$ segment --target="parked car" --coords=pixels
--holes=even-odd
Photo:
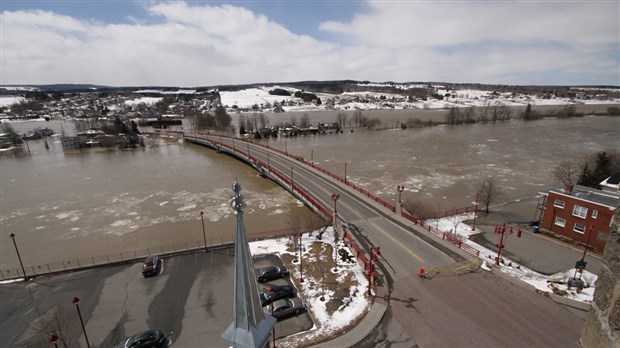
[[[269,266],[259,270],[257,278],[258,282],[262,283],[266,281],[271,280],[282,278],[289,275],[289,272],[286,267],[282,266]]]
[[[272,300],[272,294],[274,303],[276,300],[291,298],[296,296],[296,292],[294,287],[290,285],[284,285],[280,286],[274,286],[270,288],[263,289],[260,295],[260,299],[263,307],[269,305]]]
[[[301,313],[306,311],[306,307],[302,301],[299,297],[292,297],[294,298],[284,299],[278,300],[273,303],[273,313],[271,310],[271,306],[270,304],[264,309],[265,313],[273,315],[277,320],[284,319],[292,315],[297,315]]]
[[[148,256],[144,261],[142,269],[142,273],[144,277],[148,277],[154,275],[155,275],[159,272],[160,266],[160,259],[158,256],[154,255],[155,256]]]
[[[167,347],[169,342],[161,330],[149,330],[140,332],[132,336],[125,341],[118,344],[115,348],[147,348],[145,347],[154,348]]]

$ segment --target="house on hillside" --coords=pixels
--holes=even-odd
[[[589,240],[589,245],[602,250],[605,246],[613,214],[620,202],[620,193],[610,192],[582,186],[569,187],[562,190],[549,190],[542,205],[542,211],[539,228],[567,237],[580,244],[584,244]]]
[[[620,172],[613,174],[609,177],[600,183],[598,184],[601,186],[603,191],[614,192],[620,192]]]

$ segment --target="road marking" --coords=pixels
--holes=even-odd
[[[423,263],[426,262],[422,258],[412,251],[402,243],[385,230],[377,225],[372,221],[385,220],[382,216],[367,218],[360,214],[359,210],[352,208],[345,200],[339,204],[346,206],[350,212],[351,212],[355,215],[359,216],[362,220],[366,221],[376,229],[382,233],[396,244],[398,245],[419,261]],[[288,163],[294,166],[301,168],[298,164],[287,159],[281,158],[276,158],[280,156],[275,156],[277,157],[273,159],[281,164],[284,164],[280,161],[286,161],[284,165],[288,167]],[[315,174],[310,180],[306,175],[306,168],[303,169],[299,175],[312,183],[315,179]],[[327,190],[320,185],[316,185],[320,190],[327,194],[331,193]],[[268,152],[270,151],[265,149],[260,149]]]
[[[425,263],[424,259],[423,259],[395,238],[382,228],[377,225],[371,221],[370,222],[371,226],[372,225],[395,243],[401,247],[406,251],[412,256],[416,258],[419,262]]]

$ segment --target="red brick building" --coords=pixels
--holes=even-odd
[[[543,205],[542,215],[540,221],[540,228],[565,236],[575,241],[585,244],[588,239],[590,245],[602,250],[606,243],[606,236],[609,232],[611,220],[614,211],[620,202],[620,194],[581,186],[562,190],[550,190],[546,195]]]

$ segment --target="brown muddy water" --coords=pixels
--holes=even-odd
[[[203,240],[199,211],[204,211],[207,237],[212,243],[231,239],[234,231],[232,212],[228,205],[233,179],[238,178],[248,203],[245,216],[249,234],[288,229],[285,217],[291,214],[308,214],[308,210],[282,189],[239,161],[198,146],[174,141],[162,141],[158,147],[127,151],[104,151],[64,152],[58,141],[51,141],[49,149],[40,140],[29,142],[32,156],[0,159],[0,211],[0,268],[16,267],[18,263],[9,234],[14,232],[25,264],[33,265],[168,245]],[[305,157],[343,177],[347,162],[347,177],[387,200],[397,200],[396,185],[405,184],[404,198],[426,201],[440,211],[473,204],[477,184],[486,176],[495,177],[503,193],[501,201],[530,197],[540,191],[559,186],[550,172],[561,160],[588,155],[599,150],[620,149],[620,117],[599,116],[568,119],[548,119],[530,122],[515,121],[501,124],[481,124],[455,127],[441,126],[417,129],[345,132],[341,134],[273,139],[266,141],[271,145]],[[60,121],[41,123],[13,123],[18,133],[45,126],[60,132]],[[275,114],[270,117],[272,123],[281,117],[290,119],[291,115]],[[71,133],[71,123],[63,122],[63,128]],[[322,114],[310,118],[313,123],[320,117],[331,117]]]

